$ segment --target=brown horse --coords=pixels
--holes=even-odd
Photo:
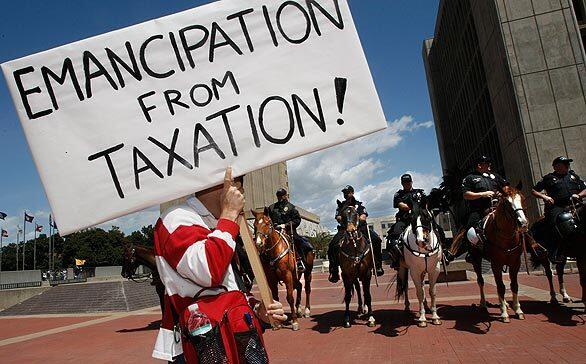
[[[524,213],[524,199],[519,191],[521,184],[516,188],[507,186],[502,189],[495,209],[484,218],[484,234],[486,238],[483,251],[476,249],[471,250],[472,263],[477,276],[477,280],[480,290],[480,307],[486,307],[486,300],[484,290],[484,280],[482,276],[481,265],[482,257],[490,262],[497,288],[501,313],[500,319],[504,322],[510,322],[507,310],[508,305],[505,299],[505,288],[502,275],[504,266],[509,266],[510,287],[513,295],[513,309],[518,319],[523,320],[524,314],[521,309],[518,297],[518,282],[517,277],[520,266],[525,234],[527,230],[528,222]],[[466,235],[465,231],[457,236],[451,249],[452,253],[456,253],[457,249]]]
[[[365,315],[360,289],[359,281],[361,281],[364,294],[364,302],[367,306],[368,326],[372,328],[375,324],[375,320],[372,314],[372,300],[370,290],[370,285],[373,269],[373,253],[371,246],[363,235],[358,229],[358,222],[359,216],[354,206],[347,206],[341,211],[342,223],[346,225],[346,231],[341,241],[339,257],[345,291],[345,302],[344,327],[348,328],[351,327],[351,320],[349,308],[354,289],[356,289],[358,301],[358,316]]]
[[[154,251],[155,250],[138,245],[132,244],[127,244],[123,254],[122,277],[128,279],[135,281],[137,280],[136,271],[139,265],[143,265],[150,269],[152,278],[151,285],[155,286],[156,291],[160,301],[161,312],[164,312],[164,297],[165,287],[159,276],[156,264]]]
[[[297,271],[296,254],[292,241],[292,237],[285,232],[275,229],[266,209],[262,212],[251,211],[255,217],[254,224],[255,238],[256,244],[271,291],[274,299],[278,301],[278,286],[279,282],[285,283],[287,300],[290,306],[291,314],[292,329],[295,331],[299,330],[298,316],[302,316],[300,307],[302,286],[300,280],[303,273]],[[305,258],[306,265],[305,272],[305,281],[306,305],[304,315],[310,316],[310,302],[311,284],[314,255],[314,252],[309,252]],[[297,302],[294,301],[293,293],[293,289],[297,290]]]

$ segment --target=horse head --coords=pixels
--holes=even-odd
[[[123,254],[123,261],[121,274],[123,278],[130,279],[134,276],[135,272],[139,265],[138,260],[136,257],[136,249],[134,244],[126,244]]]
[[[358,220],[359,218],[357,210],[354,206],[349,205],[344,208],[341,213],[342,218],[342,222],[346,225],[346,231],[350,233],[355,233],[353,232],[357,231],[358,225]]]
[[[498,206],[503,208],[506,214],[508,214],[512,220],[514,219],[518,228],[526,232],[528,228],[528,220],[525,215],[524,198],[521,192],[522,184],[520,181],[516,187],[512,187],[508,185],[502,188]]]
[[[422,196],[418,201],[414,201],[413,210],[413,219],[415,219],[415,226],[416,228],[414,232],[418,246],[429,251],[433,250],[432,242],[433,244],[432,234],[434,230],[433,221],[434,221],[433,216],[429,209],[430,198]]]
[[[251,211],[254,217],[254,231],[255,241],[257,248],[259,252],[263,252],[266,247],[266,244],[274,230],[273,224],[271,219],[269,216],[269,212],[267,207],[265,207],[263,212],[259,212],[252,210]]]

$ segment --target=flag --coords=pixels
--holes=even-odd
[[[36,231],[38,232],[42,232],[43,228],[43,226],[41,225],[36,224]]]
[[[7,214],[3,212],[0,212],[0,218],[1,220],[5,220],[5,219],[7,216]]]
[[[8,231],[7,231],[3,229],[2,228],[1,233],[2,237],[7,237],[9,236]]]
[[[84,265],[86,260],[79,259],[75,259],[76,263],[76,266],[80,266]]]
[[[52,228],[57,229],[57,226],[55,221],[53,220],[51,215],[49,215],[49,224]]]
[[[25,221],[31,223],[33,221],[34,217],[30,215],[28,215],[25,211],[24,215]]]
[[[17,227],[18,230],[17,230],[19,234],[23,233],[22,229],[18,224]]]

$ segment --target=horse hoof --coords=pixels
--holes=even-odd
[[[517,319],[520,320],[525,320],[525,317],[523,313],[519,313],[521,314],[517,314]]]
[[[276,325],[272,327],[272,331],[277,331],[281,329],[282,327],[282,325]]]
[[[549,302],[551,303],[549,304],[559,304],[559,301],[556,299],[558,298],[552,297]]]
[[[433,325],[442,325],[442,321],[439,319],[433,319],[432,322]]]
[[[506,317],[501,317],[501,322],[506,323],[510,323],[510,320],[508,316]]]
[[[570,297],[564,297],[563,300],[564,303],[571,303],[572,301]]]
[[[367,326],[370,327],[374,327],[376,323],[375,319],[373,318],[375,317],[370,316],[368,320]]]
[[[311,314],[310,310],[306,308],[304,313],[303,317],[308,318],[309,318]]]
[[[294,331],[298,331],[299,329],[299,323],[295,322],[297,323],[293,323],[292,326],[292,330]]]
[[[427,322],[425,321],[419,321],[418,323],[418,327],[423,328],[427,327]]]
[[[350,328],[351,326],[350,322],[344,322],[344,328]]]

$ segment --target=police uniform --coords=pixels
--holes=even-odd
[[[269,206],[268,210],[269,216],[275,226],[281,225],[285,225],[285,232],[288,234],[293,236],[293,240],[300,251],[300,256],[304,256],[309,251],[315,250],[314,249],[310,242],[298,235],[297,229],[301,222],[301,218],[299,213],[295,206],[286,200],[281,200]],[[282,190],[286,193],[286,191]]]
[[[571,203],[571,196],[574,194],[578,194],[586,188],[586,184],[572,169],[567,174],[561,175],[554,172],[546,175],[534,186],[533,190],[540,192],[545,190],[548,196],[554,199],[554,204],[545,204],[545,222],[549,227],[553,227],[555,225],[557,216],[567,208]]]
[[[338,231],[329,243],[328,252],[328,258],[330,262],[330,272],[336,278],[338,274],[339,262],[339,244],[346,231],[347,223],[339,220]],[[370,228],[370,234],[372,241],[372,247],[374,255],[377,273],[379,276],[383,274],[382,265],[382,253],[381,249],[382,245],[382,240],[374,230]],[[364,215],[369,216],[363,203],[352,197],[346,199],[343,203],[338,203],[335,215],[336,220],[342,215],[342,211],[349,206],[355,206],[358,216]],[[359,219],[358,229],[367,241],[369,241],[368,236],[369,237],[367,224],[363,221]],[[347,186],[342,191],[346,198],[348,193],[353,193],[354,191],[353,186]],[[335,282],[335,278],[330,281]]]
[[[493,172],[482,172],[475,171],[464,178],[462,185],[463,192],[472,192],[477,193],[490,191],[497,192],[509,183],[501,176]],[[468,228],[476,226],[479,221],[487,214],[492,205],[491,199],[483,197],[475,200],[467,200],[470,211],[468,217],[466,227]]]

